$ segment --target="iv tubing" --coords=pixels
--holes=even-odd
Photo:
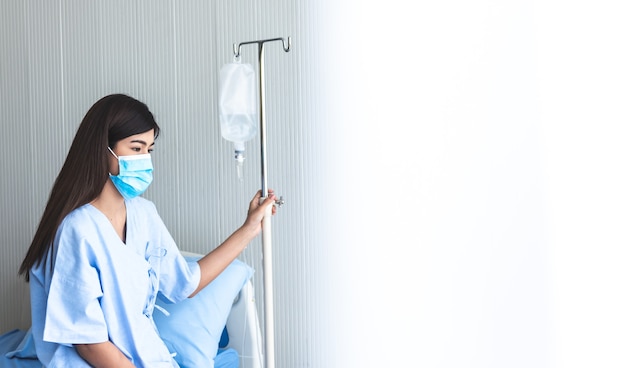
[[[275,368],[274,361],[274,321],[273,288],[272,249],[271,224],[272,207],[269,207],[262,222],[262,239],[264,287],[264,306],[265,316],[264,320],[265,342],[265,368]],[[240,46],[247,44],[258,44],[259,78],[259,105],[261,156],[261,184],[262,200],[268,198],[267,173],[266,137],[264,91],[265,93],[264,66],[264,43],[282,40],[284,52],[289,52],[291,47],[291,37],[288,37],[286,43],[284,38],[278,38],[255,41],[244,42],[232,45],[235,57],[240,57]]]

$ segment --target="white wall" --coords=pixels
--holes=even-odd
[[[293,53],[269,52],[270,93],[278,96],[267,109],[276,117],[272,158],[271,182],[289,201],[276,219],[277,366],[284,367],[622,367],[626,362],[623,354],[626,301],[620,291],[624,277],[625,174],[622,168],[625,83],[624,16],[616,1],[448,1],[412,3],[410,7],[394,0],[380,4],[342,0],[304,4],[288,2],[48,2],[1,1],[0,116],[5,133],[2,139],[2,181],[3,238],[0,331],[27,324],[23,315],[15,322],[22,285],[13,275],[79,119],[96,97],[108,91],[125,90],[148,102],[165,130],[155,158],[160,175],[148,195],[159,205],[163,216],[184,249],[199,251],[211,248],[241,221],[247,193],[259,186],[252,179],[236,190],[227,146],[207,120],[215,119],[215,71],[228,60],[232,41],[291,35],[295,39]],[[250,247],[243,258],[259,266],[258,245]],[[101,33],[109,23],[116,25],[114,34]],[[75,11],[88,17],[72,17]]]
[[[541,1],[453,1],[412,3],[410,9],[397,0],[378,4],[354,2],[346,5],[353,16],[341,19],[341,45],[333,62],[341,64],[337,78],[344,81],[337,108],[338,139],[346,148],[336,150],[336,175],[344,174],[341,187],[332,196],[343,210],[331,213],[341,224],[335,230],[345,248],[341,263],[352,266],[348,279],[340,271],[337,278],[346,282],[340,292],[345,297],[342,366],[497,367],[621,367],[626,363],[620,347],[626,343],[623,288],[625,252],[624,137],[625,60],[623,11],[616,1],[589,2]]]

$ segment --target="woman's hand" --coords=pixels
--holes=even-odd
[[[249,207],[247,217],[242,227],[251,232],[254,237],[259,234],[261,230],[261,224],[266,212],[270,206],[272,207],[271,212],[273,216],[276,212],[276,207],[274,205],[276,198],[272,189],[268,189],[268,197],[261,204],[261,191],[259,190],[251,201]]]

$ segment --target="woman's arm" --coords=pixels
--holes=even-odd
[[[243,225],[238,229],[219,246],[198,261],[201,271],[201,276],[198,288],[189,296],[192,297],[195,295],[218,276],[247,246],[261,231],[261,224],[265,214],[269,207],[273,205],[275,201],[275,197],[272,190],[268,190],[268,197],[263,203],[259,203],[261,198],[261,193],[259,190],[250,203],[247,218]],[[276,209],[272,208],[272,215]]]
[[[89,344],[76,344],[74,345],[79,355],[92,366],[96,368],[103,368],[107,367],[118,368],[135,367],[133,363],[111,342],[107,341],[108,342]]]

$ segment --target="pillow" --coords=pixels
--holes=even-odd
[[[239,355],[237,351],[231,348],[226,349],[219,349],[217,356],[215,358],[215,368],[239,368]]]
[[[255,271],[246,264],[238,260],[234,260],[219,276],[192,298],[189,298],[173,304],[163,297],[159,295],[156,302],[157,306],[153,315],[154,320],[161,337],[170,351],[177,354],[173,358],[183,368],[214,367],[214,360],[218,351],[218,345],[233,303],[239,292]],[[187,256],[187,261],[196,261],[199,257]],[[161,310],[165,310],[169,316]]]

